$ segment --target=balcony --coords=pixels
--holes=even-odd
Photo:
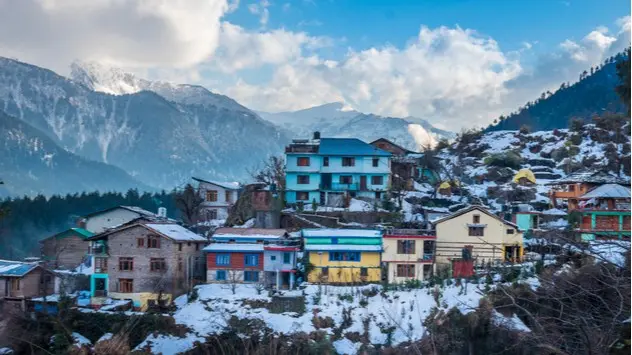
[[[99,245],[95,246],[91,246],[89,249],[88,254],[93,255],[107,255],[107,246],[105,245]]]
[[[434,260],[434,254],[430,253],[424,253],[422,258],[419,258],[418,262],[419,261],[426,261],[430,262]]]
[[[351,183],[347,184],[337,183],[332,183],[330,184],[320,184],[320,189],[322,190],[333,191],[359,191],[360,187],[358,183]],[[363,190],[367,190],[366,188]]]

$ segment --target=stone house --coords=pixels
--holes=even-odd
[[[144,218],[150,220],[162,219],[167,220],[166,215],[166,211],[163,207],[161,213],[157,214],[146,210],[136,206],[117,206],[99,211],[81,217],[78,222],[78,227],[85,229],[93,233],[100,233],[110,228],[116,227],[140,218]]]
[[[86,239],[93,236],[93,233],[82,228],[71,228],[39,241],[40,245],[42,259],[52,268],[70,269],[74,269],[84,261],[89,250],[89,243]]]
[[[193,180],[198,181],[198,192],[203,201],[200,207],[200,217],[202,221],[218,220],[223,220],[227,218],[231,208],[238,199],[241,188],[240,184],[236,182],[219,182],[201,179],[193,177]]]
[[[135,307],[143,310],[159,301],[169,303],[176,297],[184,293],[196,283],[204,281],[204,260],[202,251],[207,240],[177,224],[169,223],[132,223],[96,235],[92,237],[95,272],[91,276],[90,289],[93,304],[101,304],[106,296],[113,299],[132,300]]]

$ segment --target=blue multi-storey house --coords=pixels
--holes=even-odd
[[[315,131],[313,139],[294,140],[285,148],[286,158],[286,203],[310,203],[315,202],[322,205],[341,206],[347,193],[350,197],[366,197],[376,199],[382,199],[390,184],[390,153],[354,138],[321,138],[319,133]]]

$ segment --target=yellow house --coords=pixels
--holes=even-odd
[[[519,262],[523,255],[523,234],[515,224],[500,218],[482,206],[475,205],[460,210],[452,214],[433,221],[436,229],[436,239],[435,262],[437,266],[450,265],[453,260],[462,258],[464,248],[471,248],[471,256],[477,263],[486,262]]]
[[[348,283],[377,282],[381,281],[381,265],[382,235],[380,230],[345,229],[303,229],[302,233],[304,240],[304,249],[308,256],[308,261],[314,268],[308,273],[308,281],[315,283]]]

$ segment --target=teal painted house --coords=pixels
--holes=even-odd
[[[310,203],[315,202],[322,205],[337,206],[342,206],[346,194],[352,197],[364,197],[376,199],[383,199],[390,185],[390,161],[391,153],[381,150],[356,138],[321,138],[317,131],[311,140],[295,140],[285,149],[286,157],[286,203],[295,203],[299,202]]]

